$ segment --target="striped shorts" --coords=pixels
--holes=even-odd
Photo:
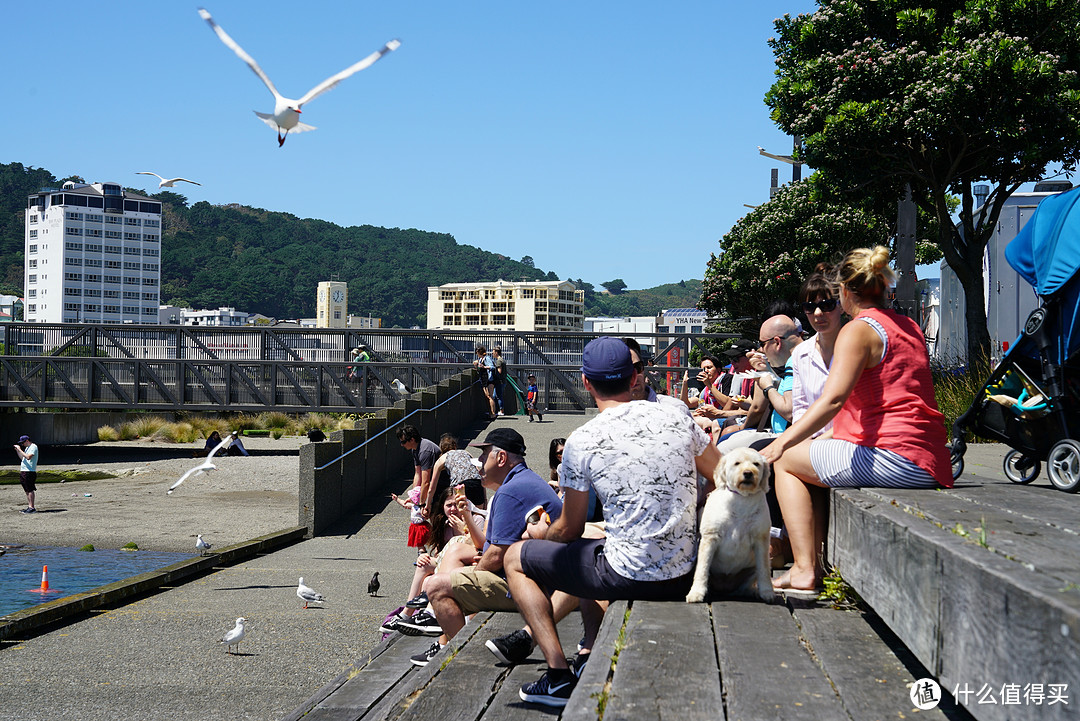
[[[810,460],[816,475],[825,486],[833,487],[938,488],[937,482],[929,473],[909,460],[890,450],[866,446],[860,446],[848,441],[835,439],[814,440],[810,446]]]

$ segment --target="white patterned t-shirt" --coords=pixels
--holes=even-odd
[[[607,533],[604,554],[612,569],[627,579],[643,581],[660,581],[681,577],[693,569],[697,551],[695,524],[697,491],[695,458],[710,444],[707,436],[687,415],[665,404],[634,400],[606,410],[574,431],[566,441],[560,475],[561,486],[582,492],[594,488],[602,507]]]

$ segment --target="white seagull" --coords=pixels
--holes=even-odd
[[[195,546],[200,552],[201,555],[205,555],[212,547],[212,545],[206,542],[203,538],[201,534],[198,534]]]
[[[398,379],[396,378],[391,381],[390,385],[394,388],[397,393],[404,395],[408,395],[408,390],[406,386]]]
[[[299,122],[301,106],[336,86],[340,81],[372,65],[384,55],[400,47],[400,41],[396,39],[389,41],[380,49],[362,60],[321,82],[299,99],[284,98],[253,58],[244,51],[213,19],[205,9],[199,7],[198,14],[209,24],[221,41],[249,66],[268,88],[275,98],[274,112],[270,114],[255,111],[256,115],[277,132],[279,145],[281,147],[290,131],[296,133],[316,129],[315,127]]]
[[[304,578],[300,577],[296,594],[300,599],[304,601],[304,609],[308,608],[308,603],[317,603],[322,604],[325,600],[325,596],[317,592],[304,584]]]
[[[217,453],[231,445],[234,437],[230,435],[215,447],[200,465],[194,467],[183,474],[180,479],[176,482],[167,490],[167,494],[172,494],[175,489],[191,476],[209,472],[218,468],[213,464],[212,460]]]
[[[227,645],[227,653],[232,653],[231,647],[235,645],[237,654],[239,651],[239,644],[246,636],[244,623],[248,620],[240,616],[236,620],[234,628],[229,631],[223,636],[219,642]]]
[[[174,187],[176,182],[185,182],[201,186],[201,184],[181,177],[167,179],[153,172],[139,171],[134,174],[150,175],[158,178],[160,181],[158,188]]]

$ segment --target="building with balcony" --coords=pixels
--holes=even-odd
[[[533,281],[511,282],[499,280],[485,283],[453,283],[428,288],[427,325],[430,329],[477,330],[560,331],[582,331],[584,319],[584,292],[568,281]]]
[[[64,323],[158,323],[162,219],[161,202],[125,190],[117,183],[82,184],[69,181],[60,189],[44,189],[28,197],[24,237],[24,316],[27,322]]]

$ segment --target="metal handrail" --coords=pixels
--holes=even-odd
[[[324,465],[315,468],[316,471],[321,471],[343,459],[350,454],[364,447],[369,443],[400,424],[413,415],[422,412],[434,411],[435,410],[468,391],[475,385],[481,383],[479,378],[456,394],[429,409],[425,408],[421,408],[407,414],[386,428],[367,439],[362,443],[347,451],[337,458]]]

